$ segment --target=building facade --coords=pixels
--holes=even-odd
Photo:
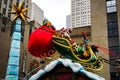
[[[71,0],[71,17],[72,23],[72,27],[79,27],[90,26],[91,24],[91,5],[90,0]]]
[[[32,0],[0,0],[0,11],[2,14],[2,16],[4,16],[10,19],[13,19],[10,13],[9,15],[9,12],[14,9],[12,9],[12,4],[15,4],[17,6],[22,2],[24,2],[24,7],[30,7],[31,1]],[[26,13],[29,17],[30,14],[30,11],[29,9]]]
[[[119,31],[120,33],[120,28],[119,24],[120,24],[118,20],[118,19],[120,16],[119,14],[118,14],[120,10],[118,8],[119,4],[120,5],[118,0],[109,0],[111,1],[107,0],[106,2],[107,10],[107,23],[108,37],[109,49],[116,52],[114,54],[110,54],[110,61],[114,63],[115,61],[116,60],[120,58],[120,39],[119,38],[120,36]],[[112,66],[110,66],[111,76],[112,80],[113,79],[117,78],[116,79],[120,78],[119,75],[119,70],[120,68],[116,68],[117,66],[115,68]],[[118,57],[119,58],[116,57],[117,55]]]
[[[43,10],[39,7],[38,8],[38,4],[37,6],[34,2],[32,2],[31,11],[31,16],[30,14],[31,20],[31,21],[35,20],[35,22],[36,22],[41,25],[42,25],[42,19],[44,18],[44,14]]]
[[[13,11],[12,4],[15,4],[18,8],[18,5],[22,2],[24,2],[24,7],[30,7],[31,1],[32,0],[0,0],[0,45],[1,43],[0,50],[0,66],[1,64],[0,73],[0,79],[5,79],[7,66],[9,56],[10,50],[11,40],[13,29],[14,22],[12,21],[14,16],[14,15],[8,13],[11,11]],[[27,42],[29,38],[29,29],[30,23],[28,22],[24,22],[26,23],[22,23],[22,30],[21,34],[22,33],[21,43],[20,47],[21,45],[20,54],[20,64],[19,73],[21,76],[22,71],[23,73],[25,69],[24,68],[24,54],[28,53],[27,52]],[[26,12],[27,16],[29,16],[30,12],[30,9]]]
[[[66,28],[72,28],[71,19],[71,15],[67,15],[66,18]]]
[[[119,0],[103,0],[99,1],[101,0],[97,1],[93,0],[91,2],[92,14],[91,12],[92,16],[91,20],[92,22],[92,30],[94,31],[93,33],[93,37],[99,36],[103,37],[102,36],[104,37],[103,39],[101,38],[102,39],[97,38],[93,38],[93,40],[98,40],[96,39],[103,41],[101,40],[106,41],[102,43],[102,44],[106,45],[106,48],[108,43],[108,46],[109,51],[110,49],[108,56],[109,54],[109,59],[111,63],[116,63],[115,65],[110,64],[110,76],[111,80],[119,79],[119,76],[118,78],[119,69],[117,69],[115,68],[117,64],[117,63],[117,62],[114,61],[117,60],[117,57],[115,57],[120,55],[119,52],[120,54],[120,38],[119,40],[120,35],[119,16],[120,18],[119,12],[120,12],[119,8],[120,2]],[[106,42],[107,42],[106,44],[105,42]],[[118,74],[117,76],[116,74],[117,74]],[[106,39],[105,37],[106,36]],[[111,52],[112,51],[114,52]]]
[[[91,12],[86,12],[90,15],[89,16],[90,19],[85,18],[88,20],[90,20],[90,24],[91,28],[90,27],[91,40],[97,44],[103,47],[104,47],[104,51],[99,51],[99,52],[98,56],[102,55],[102,56],[110,61],[110,63],[105,63],[105,67],[104,68],[100,73],[101,74],[107,79],[105,80],[115,80],[119,79],[120,72],[119,69],[119,63],[115,61],[118,60],[119,60],[120,52],[120,22],[120,10],[119,5],[120,7],[120,1],[118,0],[88,0],[90,1],[85,0],[71,0],[71,11],[72,19],[71,17],[72,23],[72,27],[75,28],[73,31],[75,30],[76,23],[74,23],[80,20],[81,21],[85,19],[83,18],[82,20],[78,19],[77,18],[77,11],[79,11],[79,12],[83,10],[84,11],[84,10],[81,5],[86,2],[86,3],[90,3],[88,7],[90,8],[89,11]],[[77,29],[81,27],[80,24]],[[111,64],[111,63],[115,63],[116,64]],[[84,5],[85,11],[86,9]],[[74,36],[75,40],[76,40],[77,36],[76,39]],[[77,3],[80,2],[81,1],[81,3]],[[82,13],[86,14],[84,12]],[[86,17],[88,16],[86,15],[85,15]],[[105,53],[109,52],[108,53],[108,54]],[[81,22],[77,22],[79,23]]]

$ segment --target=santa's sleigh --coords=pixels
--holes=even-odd
[[[81,52],[76,52],[73,46],[69,40],[63,37],[55,36],[53,36],[53,42],[54,46],[59,53],[68,58],[74,60],[78,60],[81,64],[85,65],[83,66],[88,68],[87,69],[97,70],[98,71],[102,69],[103,65],[103,63],[101,59],[99,59],[93,51],[91,47],[93,45],[87,45],[86,47],[86,51],[83,52],[83,53]],[[82,54],[84,53],[86,53],[85,52],[89,55],[86,57]]]

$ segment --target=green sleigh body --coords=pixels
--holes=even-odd
[[[85,56],[82,56],[82,53],[76,52],[73,47],[73,46],[68,39],[67,39],[63,37],[53,36],[53,42],[54,46],[59,53],[68,58],[73,60],[78,61],[82,64],[83,64],[84,67],[88,67],[86,68],[89,69],[97,71],[101,70],[103,66],[103,64],[102,60],[99,59],[92,50],[91,45],[86,46],[87,50],[86,50],[88,54],[89,52],[89,57],[87,58],[82,58]]]

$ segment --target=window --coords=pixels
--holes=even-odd
[[[55,80],[72,80],[72,73],[66,73],[68,72],[64,73],[59,73],[55,74]]]
[[[115,23],[108,23],[108,30],[117,30],[118,28],[116,21]]]
[[[106,22],[111,23],[116,22],[117,24],[117,12],[113,12],[115,13],[108,13],[107,15],[107,19],[108,21]]]
[[[107,13],[116,12],[116,6],[111,6],[113,7],[108,7],[107,9]]]
[[[116,12],[116,0],[110,0],[112,1],[107,1],[106,5],[107,3],[107,13]]]
[[[112,37],[108,39],[109,41],[109,47],[112,47],[119,46],[118,41],[119,43],[119,39],[116,37]]]
[[[7,0],[4,0],[4,3],[7,4]]]
[[[112,22],[108,23],[108,36],[110,37],[114,36],[118,36],[118,29],[117,22]]]
[[[11,14],[8,14],[8,18],[11,18]]]
[[[110,47],[110,50],[114,52],[115,54],[112,55],[119,55],[119,51],[120,47],[116,46],[117,47]]]
[[[2,0],[0,0],[0,9],[1,11],[1,6]]]
[[[8,18],[4,17],[3,16],[2,21],[3,25],[1,27],[1,31],[5,32],[6,28],[6,22],[7,20],[6,19]]]
[[[16,6],[18,7],[19,3],[17,0]]]
[[[116,0],[109,0],[111,1],[107,1],[107,7],[116,6]]]
[[[6,12],[6,8],[3,8],[3,16],[5,16]]]

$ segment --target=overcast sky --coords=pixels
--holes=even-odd
[[[32,2],[34,2],[44,11],[44,15],[47,19],[51,21],[54,26],[58,29],[61,29],[62,27],[66,27],[66,16],[70,14],[71,12],[71,0],[32,0]]]

